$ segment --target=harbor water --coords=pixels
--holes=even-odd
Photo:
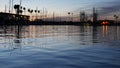
[[[88,26],[60,25],[61,26],[53,25],[43,25],[39,26],[0,26],[0,68],[97,68],[120,68],[120,26]]]

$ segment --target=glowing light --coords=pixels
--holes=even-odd
[[[100,24],[104,25],[108,25],[110,23],[108,21],[104,21]]]

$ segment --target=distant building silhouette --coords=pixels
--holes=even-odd
[[[84,11],[82,12],[80,12],[80,22],[85,22],[86,18],[86,15]]]
[[[96,8],[93,8],[93,22],[97,22],[98,16],[98,14]]]
[[[88,20],[88,15],[83,11],[84,12],[80,12],[80,22],[87,22]]]

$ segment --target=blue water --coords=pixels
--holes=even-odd
[[[19,30],[17,26],[9,26],[5,27],[0,27],[0,68],[97,68],[120,68],[120,27],[118,26],[100,26],[96,27],[88,26],[24,26],[20,27],[20,29]]]

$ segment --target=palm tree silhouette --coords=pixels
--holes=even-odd
[[[16,10],[16,14],[19,14],[20,10],[20,5],[14,5],[14,9]]]
[[[35,10],[35,13],[37,13],[37,10]]]
[[[68,12],[68,16],[69,15],[72,13]]]
[[[116,15],[114,15],[115,21],[117,24],[117,19],[120,18]]]
[[[40,13],[40,10],[38,10],[38,13]]]
[[[29,14],[30,13],[30,9],[28,9]]]
[[[22,16],[23,11],[24,10],[19,10],[19,12]]]
[[[31,15],[33,12],[33,10],[29,9],[28,10],[28,11]]]
[[[69,22],[70,20],[70,18],[71,12],[68,12],[69,18]]]
[[[23,11],[24,9],[24,16],[25,14],[26,8],[24,6]]]
[[[20,10],[21,9],[24,7],[20,6]]]
[[[38,10],[39,18],[40,20],[40,10]]]
[[[32,16],[33,10],[29,9],[28,8],[28,13],[29,11],[31,18]]]
[[[36,16],[36,20],[37,18],[37,14],[38,10],[35,10]]]
[[[30,10],[31,15],[33,12],[33,10]]]

